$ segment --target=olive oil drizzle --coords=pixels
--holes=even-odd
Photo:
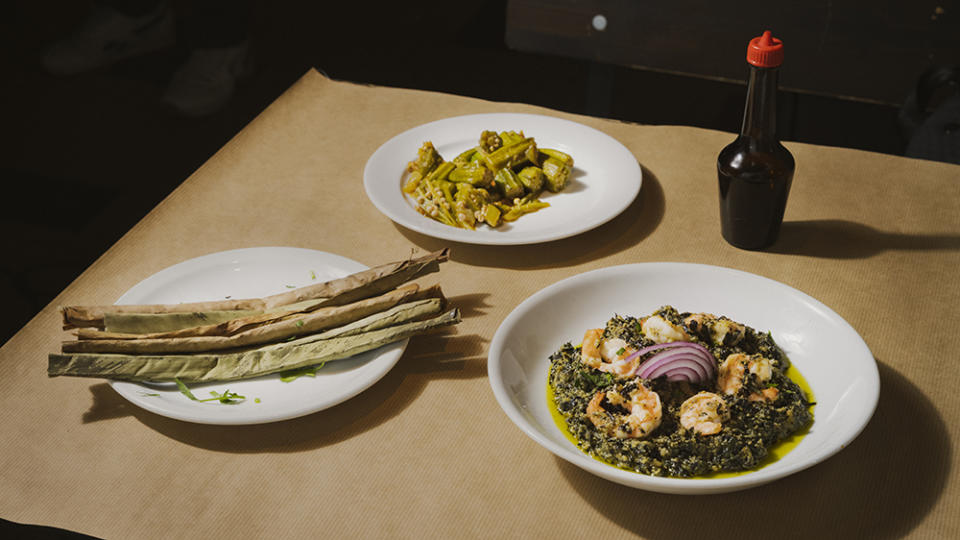
[[[691,477],[693,479],[714,479],[734,477],[753,472],[779,460],[793,450],[808,433],[813,423],[813,411],[815,398],[807,381],[792,364],[786,372],[787,377],[797,384],[804,393],[810,405],[811,421],[808,426],[773,446],[764,460],[758,467],[745,471],[719,472]],[[570,432],[566,420],[557,408],[554,397],[554,389],[547,380],[546,396],[550,413],[556,425],[568,440],[579,448],[579,442]],[[594,455],[585,452],[596,460],[624,470],[631,470],[610,463]]]

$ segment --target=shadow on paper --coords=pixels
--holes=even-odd
[[[729,494],[696,496],[669,495],[640,491],[613,483],[592,475],[556,457],[557,465],[572,487],[594,508],[618,524],[644,537],[664,539],[698,538],[707,530],[711,537],[737,539],[781,537],[804,538],[900,538],[909,534],[938,503],[949,476],[952,446],[944,421],[928,398],[905,377],[890,367],[880,363],[881,393],[876,413],[859,437],[833,457],[809,469],[764,486]]]
[[[474,266],[510,269],[539,269],[572,266],[612,255],[630,248],[640,243],[654,231],[662,220],[665,209],[665,196],[658,178],[648,169],[642,166],[643,176],[641,191],[635,200],[621,213],[610,221],[594,229],[572,237],[538,244],[494,246],[455,243],[450,255],[451,260]],[[427,251],[435,251],[451,245],[449,240],[433,238],[394,224],[397,229],[412,243]],[[541,211],[551,211],[547,208]]]
[[[299,452],[334,444],[376,427],[396,416],[417,399],[431,381],[439,379],[473,379],[486,377],[486,337],[458,333],[457,327],[447,327],[426,335],[413,336],[397,365],[375,384],[355,397],[328,409],[302,417],[268,424],[232,426],[197,424],[164,417],[142,409],[128,402],[106,383],[99,383],[90,387],[93,402],[83,416],[84,424],[132,416],[148,427],[191,446],[229,453]],[[458,307],[464,317],[479,316],[487,310],[486,293],[449,297],[450,305]]]
[[[855,259],[866,258],[887,251],[953,251],[960,250],[960,236],[946,234],[940,235],[885,232],[863,224],[844,220],[784,221],[778,240],[768,251],[772,253],[804,255],[815,257],[841,259]]]

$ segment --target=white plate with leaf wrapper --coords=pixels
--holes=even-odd
[[[620,142],[603,132],[576,122],[554,117],[532,114],[497,113],[461,116],[443,119],[418,126],[393,137],[376,150],[364,168],[364,187],[371,202],[385,215],[403,227],[432,237],[473,244],[498,245],[532,244],[566,238],[596,228],[620,214],[636,199],[642,183],[642,170],[633,154]],[[416,210],[414,201],[402,191],[408,163],[416,158],[418,150],[424,142],[431,141],[445,161],[452,161],[458,154],[477,145],[483,130],[523,132],[526,137],[532,137],[539,148],[549,148],[565,152],[574,158],[574,166],[569,185],[558,193],[544,193],[540,199],[550,206],[494,228],[481,224],[474,230],[449,226],[422,215]]]
[[[740,490],[768,483],[812,466],[835,454],[856,438],[874,413],[879,397],[879,372],[872,353],[857,332],[835,312],[817,300],[782,283],[742,271],[708,265],[681,263],[642,263],[600,269],[573,276],[542,289],[519,304],[503,321],[490,343],[487,371],[493,393],[506,414],[525,434],[557,456],[593,474],[627,486],[657,492],[680,494],[710,494]],[[551,355],[565,343],[579,344],[586,329],[600,327],[614,315],[644,316],[667,304],[681,311],[714,313],[770,334],[810,386],[815,403],[813,425],[794,448],[774,462],[742,474],[717,478],[678,478],[650,476],[615,467],[591,457],[571,442],[555,422],[547,402],[547,378]]]
[[[299,417],[329,408],[360,393],[381,379],[402,356],[408,340],[402,340],[350,358],[327,363],[312,376],[302,376],[285,383],[279,373],[244,380],[187,385],[197,399],[206,399],[228,391],[245,397],[226,404],[216,400],[203,402],[191,400],[173,383],[144,383],[110,380],[110,385],[123,397],[139,407],[166,417],[203,424],[236,425],[267,423]],[[162,270],[135,285],[117,300],[116,304],[160,304],[263,297],[341,277],[367,269],[365,265],[344,257],[316,250],[287,247],[258,247],[219,252],[188,260]]]

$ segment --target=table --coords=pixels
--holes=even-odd
[[[960,293],[955,274],[960,262],[960,167],[853,150],[787,143],[799,163],[781,239],[769,252],[747,252],[729,246],[720,239],[714,160],[733,134],[679,126],[646,126],[567,114],[523,104],[496,103],[456,96],[334,82],[311,70],[152,211],[0,349],[4,377],[0,378],[0,467],[0,518],[52,526],[107,538],[340,537],[616,537],[685,538],[709,534],[717,538],[784,537],[960,537],[960,458],[953,447],[960,434],[960,377],[956,369]],[[397,227],[373,207],[362,191],[362,169],[371,152],[393,135],[425,122],[457,115],[486,112],[528,112],[568,118],[604,131],[628,147],[645,169],[642,193],[626,212],[592,232],[542,245],[502,247],[451,244],[451,260],[433,275],[465,317],[459,326],[436,335],[414,337],[398,366],[366,392],[326,411],[280,423],[242,427],[196,425],[157,416],[130,405],[100,380],[46,377],[46,357],[62,340],[57,306],[110,303],[135,283],[169,265],[211,252],[251,246],[294,246],[329,251],[372,265],[442,248],[447,243]],[[862,335],[879,364],[882,388],[878,410],[862,434],[839,454],[817,466],[767,486],[728,495],[689,497],[635,491],[597,478],[558,459],[522,434],[497,406],[486,377],[486,348],[500,322],[522,299],[559,279],[605,266],[646,261],[699,262],[745,270],[786,283],[830,305]]]

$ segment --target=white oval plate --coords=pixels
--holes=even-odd
[[[137,406],[163,416],[196,423],[230,425],[266,423],[294,418],[329,408],[358,394],[382,378],[399,360],[407,344],[405,340],[347,359],[328,363],[312,377],[301,377],[286,383],[276,374],[240,381],[188,385],[195,396],[202,399],[210,397],[210,391],[230,391],[247,397],[243,402],[229,404],[192,401],[180,392],[174,383],[140,383],[110,380],[111,386],[123,397]],[[367,269],[363,264],[334,254],[307,249],[287,247],[260,247],[219,252],[188,260],[162,270],[137,284],[118,299],[117,304],[144,304],[188,302],[261,297],[336,278]]]
[[[680,494],[703,494],[727,492],[757,486],[803,470],[837,453],[859,434],[874,412],[879,396],[879,372],[873,356],[859,334],[835,312],[812,297],[779,282],[737,270],[705,265],[678,263],[645,263],[612,267],[580,274],[553,284],[529,297],[509,314],[498,329],[489,348],[488,373],[493,392],[508,417],[531,438],[556,455],[593,474],[621,484],[650,491]],[[705,479],[660,478],[631,472],[602,463],[586,454],[569,441],[553,421],[547,404],[546,391],[549,356],[565,342],[579,343],[585,330],[605,323],[614,314],[642,316],[650,313],[665,304],[682,311],[707,312],[724,315],[762,331],[769,331],[809,383],[816,401],[814,424],[796,448],[777,461],[755,471],[729,478]]]
[[[396,223],[414,231],[433,237],[472,244],[507,245],[530,244],[566,238],[600,226],[624,211],[638,195],[642,181],[642,171],[634,155],[617,140],[598,130],[572,121],[542,115],[502,113],[461,116],[439,120],[410,129],[388,140],[369,158],[364,171],[364,186],[369,199],[384,214]],[[462,152],[475,146],[482,130],[501,131],[520,131],[536,140],[538,146],[560,150],[573,156],[575,164],[571,182],[562,193],[545,193],[542,198],[551,206],[494,229],[484,226],[472,231],[445,225],[417,213],[412,200],[401,191],[408,165],[424,142],[431,141],[444,159],[451,160]]]

